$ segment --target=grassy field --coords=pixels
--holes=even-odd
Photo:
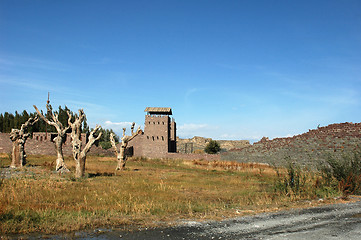
[[[287,188],[288,174],[286,169],[275,169],[265,165],[218,162],[150,159],[129,159],[126,171],[114,173],[116,163],[115,158],[103,157],[87,157],[87,177],[75,180],[73,160],[69,157],[64,160],[73,172],[62,176],[53,172],[55,156],[28,156],[28,166],[21,170],[9,170],[10,161],[8,155],[4,154],[0,157],[2,169],[2,175],[0,179],[0,233],[25,233],[37,231],[49,233],[107,226],[129,226],[140,225],[149,227],[172,223],[184,219],[200,220],[219,219],[293,207],[309,206],[313,204],[320,204],[319,198],[323,198],[323,202],[335,202],[334,197],[340,195],[338,191],[319,186],[318,174],[306,172],[299,176],[299,188]]]

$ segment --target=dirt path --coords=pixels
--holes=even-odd
[[[168,239],[267,239],[271,240],[282,239],[296,240],[300,239],[335,239],[339,240],[354,239],[361,239],[361,200],[351,203],[330,205],[305,209],[298,209],[273,213],[266,213],[253,216],[242,217],[218,222],[209,222],[205,223],[193,222],[188,222],[181,226],[168,228],[150,229],[131,232],[126,232],[114,230],[99,229],[93,232],[80,232],[70,235],[45,236],[52,239],[66,238],[73,239],[145,239],[149,240]]]
[[[210,222],[206,223],[188,222],[186,225],[172,228],[139,231],[132,233],[111,232],[97,235],[103,239],[112,239],[119,238],[121,234],[123,239],[206,239],[268,239],[272,240],[281,239],[336,239],[340,240],[345,239],[361,239],[361,201],[353,203],[338,204],[312,208],[278,212],[238,218],[219,222]]]

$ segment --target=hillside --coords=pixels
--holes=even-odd
[[[297,162],[305,166],[315,166],[317,165],[331,155],[339,158],[346,154],[350,154],[356,150],[361,146],[361,123],[351,123],[347,122],[345,123],[333,124],[315,129],[310,130],[305,133],[291,137],[285,138],[277,138],[270,140],[265,137],[258,142],[255,143],[244,148],[234,149],[221,155],[222,160],[235,160],[241,162],[260,162],[274,164],[283,164],[288,160]]]

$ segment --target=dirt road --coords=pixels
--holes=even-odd
[[[361,201],[353,203],[329,205],[307,209],[302,209],[262,214],[254,216],[243,217],[219,222],[197,223],[199,222],[189,222],[182,226],[170,228],[138,231],[133,233],[109,232],[102,234],[98,234],[97,238],[104,239],[196,239],[267,239],[271,240],[282,239],[315,239],[319,240],[324,239],[336,239],[340,240],[345,239],[361,239]]]
[[[298,209],[273,213],[266,213],[253,216],[242,217],[229,220],[208,222],[204,223],[194,222],[187,222],[180,226],[168,228],[150,229],[146,229],[130,232],[126,232],[115,230],[100,229],[90,232],[78,232],[71,235],[43,236],[52,239],[66,238],[71,239],[125,239],[129,240],[142,239],[152,240],[165,239],[267,239],[271,240],[284,239],[294,240],[309,239],[335,239],[340,240],[357,239],[361,239],[361,201],[351,203],[330,205],[305,209]]]

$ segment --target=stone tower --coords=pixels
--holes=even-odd
[[[169,116],[172,115],[172,108],[148,107],[144,110],[147,114],[145,115],[144,132],[142,135],[136,137],[130,144],[134,149],[134,156],[155,157],[162,157],[169,153],[174,153],[177,151],[176,142],[176,124],[174,119]]]

